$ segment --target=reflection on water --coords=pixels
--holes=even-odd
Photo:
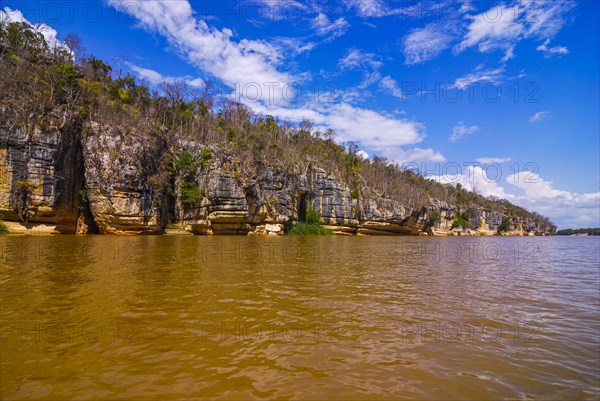
[[[0,399],[245,399],[268,398],[320,399],[597,399],[600,395],[600,302],[600,238],[424,238],[420,237],[382,238],[336,237],[322,238],[180,237],[4,237],[0,239]]]

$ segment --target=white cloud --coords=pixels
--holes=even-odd
[[[486,197],[493,196],[500,198],[506,198],[509,196],[501,186],[495,180],[488,177],[486,170],[478,166],[474,166],[467,166],[465,171],[457,171],[456,174],[449,174],[438,176],[434,176],[428,177],[433,180],[445,184],[452,184],[454,185],[458,183],[463,187],[468,190],[474,191]]]
[[[578,228],[597,227],[600,222],[600,192],[579,194],[563,190],[555,189],[551,181],[546,181],[537,174],[530,172],[521,172],[507,177],[506,182],[520,189],[524,195],[516,195],[509,199],[528,209],[536,211],[548,217],[562,228]]]
[[[386,76],[381,79],[379,83],[380,87],[388,91],[393,96],[399,98],[403,98],[403,94],[396,81],[389,76]]]
[[[424,127],[420,124],[411,121],[387,117],[375,111],[356,107],[343,103],[333,105],[323,110],[324,119],[319,122],[335,130],[340,137],[340,141],[353,141],[360,142],[363,147],[376,150],[381,150],[391,146],[402,146],[422,142]]]
[[[547,39],[544,43],[536,48],[537,51],[540,51],[544,53],[544,57],[547,58],[554,56],[560,57],[569,53],[568,47],[562,46],[548,47],[549,43],[550,43],[550,39]]]
[[[442,51],[449,47],[453,38],[449,33],[449,27],[432,23],[421,29],[413,29],[405,38],[403,42],[403,52],[405,59],[405,64],[410,65],[422,63],[437,57]]]
[[[495,6],[483,13],[474,16],[468,27],[468,31],[462,42],[454,48],[458,53],[470,47],[477,46],[480,52],[487,52],[497,49],[503,50],[506,54],[503,60],[507,60],[513,57],[513,51],[517,40],[525,31],[523,25],[517,21],[515,17],[518,13],[518,7]]]
[[[533,123],[541,121],[544,117],[548,115],[550,113],[547,111],[541,111],[532,115],[529,120],[530,123]]]
[[[453,131],[449,138],[450,142],[456,142],[461,139],[468,135],[470,135],[474,134],[480,130],[479,126],[467,126],[462,123],[457,124],[454,128],[453,126]]]
[[[572,197],[572,194],[566,191],[557,190],[553,188],[553,182],[544,180],[536,173],[528,171],[521,171],[506,178],[506,182],[519,188],[523,191],[528,198],[533,199],[568,197]]]
[[[512,160],[511,158],[502,158],[496,157],[498,158],[490,157],[481,157],[483,158],[478,158],[475,160],[479,163],[484,164],[491,164],[495,163],[499,164],[508,162]]]
[[[357,49],[350,49],[347,53],[343,58],[338,61],[338,67],[343,70],[366,69],[372,69],[374,70],[380,68],[383,64],[381,61],[377,60],[377,56],[373,53],[366,53],[361,51]]]
[[[53,28],[43,23],[33,24],[27,20],[19,10],[13,10],[8,7],[4,7],[4,9],[0,11],[0,22],[23,22],[33,27],[35,31],[41,33],[48,45],[50,49],[61,48],[70,51],[70,50],[66,44],[58,38],[58,32]]]
[[[127,62],[127,66],[133,71],[134,71],[139,78],[144,79],[154,85],[157,85],[164,82],[170,83],[174,82],[181,81],[192,87],[201,87],[204,85],[204,81],[200,78],[193,78],[189,76],[179,77],[164,76],[158,72],[151,69],[144,68],[131,63]]]
[[[475,191],[486,197],[493,196],[505,199],[528,210],[537,212],[547,217],[561,228],[597,227],[600,223],[600,192],[579,194],[563,190],[556,189],[551,181],[546,181],[536,173],[526,171],[511,175],[502,180],[502,170],[492,170],[487,170],[477,166],[469,166],[460,173],[429,177],[437,182],[454,184],[459,183],[466,189]],[[502,181],[509,185],[503,187]]]
[[[437,152],[430,148],[423,149],[421,148],[416,148],[405,150],[398,148],[390,148],[383,149],[382,156],[395,163],[399,164],[413,162],[444,162],[446,159],[441,153]]]
[[[499,84],[504,75],[504,67],[493,69],[483,70],[480,65],[474,72],[466,75],[457,79],[454,83],[453,87],[460,89],[464,89],[476,83],[484,82],[486,83]]]
[[[506,61],[514,57],[514,50],[519,41],[530,38],[543,39],[547,41],[555,36],[566,22],[568,18],[568,12],[575,7],[575,3],[571,0],[544,1],[528,0],[519,0],[508,6],[502,4],[493,7],[480,14],[473,16],[467,28],[467,32],[462,41],[454,49],[457,54],[471,47],[477,47],[480,52],[486,53],[495,50],[502,50],[505,54],[502,61]],[[565,54],[566,48],[560,47],[553,48],[556,54]],[[547,46],[547,43],[541,47]]]
[[[293,76],[279,71],[273,66],[281,61],[277,49],[265,41],[257,41],[243,40],[237,43],[232,40],[233,32],[225,27],[221,30],[208,26],[205,21],[194,18],[192,8],[188,0],[174,1],[108,0],[109,4],[121,11],[130,13],[145,29],[158,32],[168,40],[171,46],[191,63],[233,88],[237,86],[243,89],[250,86],[258,86],[264,98],[282,103],[285,99],[284,88],[286,84],[294,82]],[[279,83],[276,88],[269,83]]]
[[[562,28],[569,18],[569,13],[577,4],[572,0],[558,0],[550,1],[528,0],[519,0],[517,5],[522,12],[518,15],[522,18],[522,22],[526,29],[526,36],[541,39],[548,39],[554,37]]]
[[[356,155],[363,160],[371,159],[370,158],[369,154],[366,151],[362,150],[358,150],[360,151],[356,152]]]
[[[331,40],[337,37],[341,36],[347,32],[350,26],[344,17],[340,17],[334,21],[330,21],[330,19],[324,14],[319,12],[317,16],[313,22],[312,27],[317,35],[322,36],[328,36],[328,40]]]
[[[416,2],[414,3],[405,1],[393,0],[387,2],[384,0],[344,0],[344,2],[349,9],[354,9],[358,16],[365,18],[384,17],[398,15],[413,17],[424,16],[424,7],[429,5],[425,2],[422,3]]]
[[[390,11],[386,4],[383,0],[345,0],[346,5],[351,8],[354,8],[359,16],[364,17],[381,17],[389,15]]]
[[[387,148],[404,146],[419,143],[424,139],[424,126],[418,122],[386,116],[376,111],[357,107],[343,103],[319,104],[309,104],[302,108],[268,107],[258,105],[254,108],[259,113],[276,115],[283,119],[288,119],[292,121],[300,121],[304,118],[312,120],[317,128],[322,129],[330,128],[336,131],[339,142],[347,142],[352,141],[358,143],[361,147],[377,151],[381,151]]]

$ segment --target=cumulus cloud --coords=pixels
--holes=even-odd
[[[479,126],[467,126],[462,123],[460,123],[453,128],[453,132],[449,137],[450,142],[456,142],[461,139],[468,135],[474,134],[480,130]]]
[[[562,228],[568,228],[597,227],[600,222],[600,192],[580,194],[554,188],[553,182],[545,180],[536,173],[528,172],[519,172],[506,178],[506,182],[522,191],[522,195],[517,195],[513,197],[516,202],[524,207],[531,209],[549,217]]]
[[[532,123],[538,122],[540,121],[548,115],[550,113],[547,111],[541,111],[534,114],[530,117],[529,122]]]
[[[429,177],[433,180],[445,184],[450,184],[454,185],[459,184],[464,188],[471,191],[474,191],[484,196],[488,197],[492,196],[500,198],[507,198],[509,197],[504,188],[499,185],[496,177],[488,177],[488,171],[482,167],[470,165],[465,168],[464,170],[458,171],[454,174],[436,175]],[[457,169],[452,169],[453,172]]]
[[[317,129],[335,129],[338,142],[354,142],[360,144],[363,148],[381,152],[395,152],[393,160],[405,160],[413,156],[421,160],[441,161],[444,157],[429,149],[406,151],[400,148],[422,142],[425,136],[425,127],[420,123],[404,119],[395,118],[384,115],[376,111],[353,106],[347,103],[337,103],[335,104],[307,105],[302,108],[275,108],[258,105],[255,109],[259,113],[276,115],[282,118],[297,122],[306,119],[313,120]]]
[[[318,124],[334,129],[338,134],[341,141],[352,141],[359,142],[368,149],[381,150],[389,147],[409,145],[421,142],[424,136],[424,128],[421,124],[408,120],[391,118],[375,111],[356,107],[344,103],[332,105],[322,110],[319,121],[315,120]]]
[[[493,168],[482,168],[478,166],[470,166],[456,174],[450,174],[428,177],[436,181],[455,185],[459,183],[465,188],[476,192],[487,197],[492,196],[509,200],[513,203],[532,211],[535,211],[547,217],[561,228],[597,227],[600,222],[600,192],[585,193],[581,194],[555,188],[553,182],[544,180],[539,174],[527,171],[512,174],[504,178],[501,169]]]

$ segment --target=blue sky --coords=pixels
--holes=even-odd
[[[338,142],[355,141],[368,156],[378,155],[426,172],[434,179],[456,182],[485,194],[503,197],[550,217],[560,227],[600,226],[600,139],[600,42],[600,7],[597,1],[550,1],[528,0],[456,2],[373,0],[306,1],[278,0],[197,1],[191,0],[99,0],[61,1],[2,0],[5,19],[25,19],[34,24],[44,24],[45,35],[59,41],[72,32],[79,36],[88,52],[155,85],[164,80],[183,80],[198,88],[210,81],[257,112],[296,122],[306,117],[318,127],[335,129]]]

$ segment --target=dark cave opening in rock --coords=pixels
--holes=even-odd
[[[301,194],[299,199],[298,208],[298,221],[303,222],[307,221],[306,220],[307,209],[306,194]]]

